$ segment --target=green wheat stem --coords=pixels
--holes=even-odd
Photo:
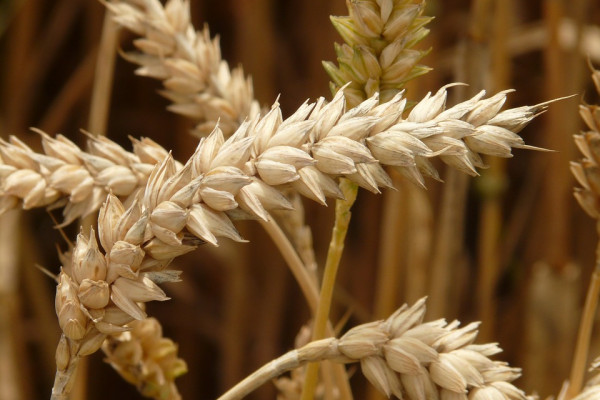
[[[326,261],[317,310],[314,323],[312,340],[318,340],[325,337],[327,323],[329,316],[335,283],[340,262],[343,253],[345,240],[351,218],[351,208],[355,201],[358,190],[358,186],[345,178],[341,178],[340,187],[344,195],[344,199],[336,201],[335,221]],[[302,393],[302,400],[312,400],[313,398],[318,379],[319,363],[312,363],[307,366],[306,375]]]

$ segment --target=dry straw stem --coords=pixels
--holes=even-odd
[[[475,174],[473,162],[479,164],[476,150],[509,157],[512,147],[528,148],[515,133],[546,108],[546,104],[498,112],[505,98],[505,92],[481,101],[482,93],[468,101],[444,110],[446,92],[444,88],[434,95],[429,95],[415,106],[405,120],[401,115],[405,102],[400,96],[379,106],[377,97],[368,100],[352,110],[345,113],[342,91],[328,104],[322,99],[312,104],[305,104],[284,122],[277,106],[266,115],[245,123],[226,141],[218,128],[200,143],[194,155],[181,168],[169,155],[152,170],[145,188],[127,207],[114,195],[109,195],[101,209],[98,224],[99,246],[92,231],[89,238],[80,233],[71,260],[72,268],[63,267],[57,292],[56,310],[63,333],[74,345],[63,346],[68,352],[58,364],[57,383],[64,389],[69,389],[64,377],[71,372],[71,362],[96,350],[103,335],[116,334],[128,329],[126,323],[147,316],[136,303],[168,299],[156,283],[178,278],[165,268],[173,258],[190,251],[204,241],[217,246],[217,236],[243,241],[229,218],[240,217],[268,220],[267,209],[290,207],[289,203],[277,189],[290,185],[301,193],[324,203],[326,195],[340,196],[334,177],[341,175],[377,192],[379,184],[387,185],[389,179],[380,165],[391,165],[410,170],[416,180],[422,179],[418,165],[424,173],[434,174],[426,158],[437,156],[454,166]],[[64,140],[46,142],[61,145],[61,151],[51,150],[52,156],[42,156],[20,145],[5,143],[0,151],[3,157],[5,197],[14,201],[36,189],[42,198],[48,187],[42,173],[49,172],[47,167],[64,167],[71,160],[76,171],[89,172],[83,159],[96,161],[97,166],[115,165],[100,157],[92,158]],[[108,142],[95,137],[93,144],[106,156],[130,154]],[[38,182],[11,179],[11,175],[22,173],[31,174]],[[92,189],[107,190],[106,186],[92,184]],[[65,185],[61,187],[72,191],[79,186]],[[36,170],[18,169],[20,164]],[[157,154],[165,154],[152,145]]]
[[[130,0],[118,3],[105,2],[118,24],[141,37],[133,41],[139,52],[129,52],[124,54],[125,58],[139,65],[136,74],[162,80],[165,88],[161,93],[173,103],[167,109],[192,119],[198,123],[194,131],[200,136],[204,136],[212,131],[217,120],[222,131],[227,136],[234,132],[246,118],[252,118],[260,113],[260,107],[254,98],[251,78],[245,78],[241,67],[230,69],[226,61],[222,60],[218,38],[211,39],[207,26],[200,33],[191,26],[189,0],[169,0],[164,7],[158,0]]]
[[[578,395],[573,398],[573,400],[592,400],[597,399],[600,395],[600,374],[598,374],[599,369],[600,365],[600,358],[597,358],[592,364],[589,371],[596,373],[592,378],[587,381],[585,386]],[[560,397],[563,393],[557,397],[561,400],[565,397]]]
[[[472,323],[460,328],[457,320],[449,324],[442,320],[422,323],[425,310],[425,299],[421,300],[411,307],[404,305],[386,320],[373,322],[355,327],[338,339],[331,338],[314,341],[298,349],[293,350],[263,366],[222,396],[218,400],[239,400],[266,382],[286,372],[302,366],[309,362],[328,360],[340,363],[360,362],[361,370],[370,383],[385,395],[414,400],[428,398],[481,400],[485,399],[512,400],[527,398],[523,392],[510,383],[520,376],[520,369],[509,367],[505,362],[493,361],[487,358],[502,351],[496,344],[473,345],[477,332],[478,323]]]
[[[490,339],[495,331],[496,320],[495,316],[497,305],[495,295],[502,266],[500,262],[500,245],[503,229],[502,201],[507,187],[506,166],[505,160],[494,158],[489,161],[490,167],[478,182],[483,198],[482,208],[480,214],[478,253],[478,274],[480,278],[477,286],[478,310],[479,319],[485,322],[481,334],[484,339]],[[513,4],[512,0],[491,2],[482,2],[481,14],[493,15],[490,22],[491,28],[486,27],[486,18],[479,18],[480,30],[477,40],[482,44],[486,43],[487,52],[490,56],[486,57],[491,64],[490,87],[498,90],[508,85],[510,70],[510,61],[507,44],[507,37],[512,28],[511,19]]]
[[[584,158],[577,162],[571,162],[571,171],[582,188],[576,188],[574,194],[582,208],[593,218],[597,220],[597,231],[600,233],[600,107],[592,105],[580,105],[580,114],[589,130],[574,136],[576,143]],[[569,384],[564,398],[567,400],[572,398],[580,392],[582,387],[589,349],[594,319],[600,293],[600,241],[596,251],[596,265],[592,274],[578,332],[578,336],[572,366]],[[592,78],[596,86],[597,92],[600,93],[600,71],[592,69]]]

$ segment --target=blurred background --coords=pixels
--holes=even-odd
[[[338,279],[332,322],[349,315],[346,327],[387,316],[403,303],[428,295],[428,318],[483,322],[478,342],[497,341],[505,351],[497,357],[525,370],[517,385],[529,393],[537,392],[542,398],[557,393],[568,374],[581,309],[594,260],[597,237],[593,221],[582,213],[572,196],[573,184],[568,161],[580,158],[571,138],[583,128],[578,113],[579,102],[598,103],[586,62],[600,66],[600,3],[592,0],[445,0],[430,0],[425,14],[435,16],[429,36],[419,47],[433,49],[423,62],[434,70],[409,84],[407,97],[415,100],[447,83],[461,81],[471,86],[451,89],[449,103],[456,103],[484,88],[490,92],[515,88],[508,101],[510,106],[530,105],[563,96],[576,95],[554,105],[521,133],[528,144],[556,150],[552,153],[517,150],[510,162],[488,159],[490,167],[474,180],[438,165],[445,183],[427,181],[427,190],[417,188],[392,172],[398,190],[376,195],[360,191]],[[295,335],[311,315],[277,249],[257,223],[249,222],[237,225],[249,244],[223,242],[219,248],[204,247],[175,261],[183,271],[183,282],[165,287],[172,301],[150,305],[148,312],[162,322],[166,334],[180,344],[180,354],[189,364],[189,372],[177,381],[184,399],[212,399],[255,369],[293,347]],[[15,135],[35,149],[41,149],[39,136],[28,128],[37,127],[52,135],[62,133],[81,145],[85,138],[78,130],[88,128],[91,92],[104,16],[103,6],[94,0],[1,0],[0,11],[0,136]],[[191,0],[194,26],[209,25],[212,35],[219,34],[224,58],[253,77],[256,98],[266,106],[278,97],[286,116],[308,98],[331,97],[321,60],[335,60],[333,42],[342,42],[329,21],[329,15],[347,15],[344,0],[225,0],[221,1]],[[0,238],[0,400],[48,398],[54,375],[54,350],[60,334],[54,311],[54,282],[35,268],[36,263],[57,274],[60,266],[56,250],[67,246],[45,209],[11,213],[1,219]],[[184,162],[199,140],[188,134],[193,123],[164,110],[169,102],[158,95],[161,83],[134,75],[135,67],[117,56],[106,136],[130,148],[127,135],[151,137]],[[140,398],[97,354],[90,357],[73,399]],[[323,266],[333,220],[333,209],[306,202],[306,221],[312,228],[317,265]],[[356,373],[352,380],[356,399],[368,398],[364,378]],[[252,394],[254,399],[273,399],[276,393],[271,384]],[[119,34],[120,48],[132,49],[130,34]],[[589,357],[600,356],[600,332],[595,340]],[[64,233],[73,240],[79,227],[68,226]]]

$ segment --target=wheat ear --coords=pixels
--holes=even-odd
[[[192,119],[198,123],[194,131],[200,136],[205,136],[213,130],[217,120],[226,137],[234,132],[246,118],[252,118],[260,113],[260,107],[254,97],[251,79],[245,77],[241,67],[230,69],[227,63],[221,57],[218,37],[212,40],[207,26],[199,32],[191,25],[189,0],[169,0],[164,6],[157,0],[130,0],[122,2],[105,2],[106,6],[114,14],[114,19],[118,24],[140,36],[134,43],[139,52],[129,52],[124,54],[125,58],[139,65],[136,74],[162,80],[165,88],[161,93],[173,103],[167,109]]]
[[[329,104],[322,98],[314,103],[305,103],[292,115],[284,121],[277,103],[266,116],[245,122],[226,142],[221,129],[215,129],[209,137],[202,140],[196,152],[184,167],[172,159],[168,167],[180,175],[184,186],[192,179],[203,179],[198,185],[203,203],[210,209],[219,212],[241,209],[259,218],[264,218],[263,209],[290,208],[289,202],[277,190],[290,187],[324,205],[326,197],[340,197],[340,192],[333,178],[342,176],[377,194],[380,186],[389,187],[392,183],[381,167],[389,164],[419,184],[424,185],[423,175],[439,178],[430,160],[437,157],[453,167],[472,175],[477,175],[476,168],[484,166],[478,153],[511,158],[511,148],[529,148],[516,133],[547,108],[547,103],[499,111],[506,98],[506,91],[483,100],[483,91],[471,99],[446,109],[446,88],[442,88],[434,95],[429,94],[417,104],[404,119],[402,115],[406,101],[399,95],[389,102],[378,105],[378,97],[374,96],[349,111],[345,111],[344,97],[340,91]],[[10,142],[0,141],[0,203],[2,212],[18,206],[25,208],[66,205],[65,216],[67,222],[98,209],[108,192],[131,200],[136,191],[144,187],[156,163],[165,159],[167,151],[149,139],[134,140],[134,153],[129,152],[104,137],[91,137],[88,143],[90,150],[85,152],[61,135],[55,139],[43,134],[44,154],[36,153],[12,136]]]
[[[526,399],[525,393],[510,383],[520,376],[520,370],[502,362],[489,360],[489,357],[502,351],[496,344],[473,345],[477,332],[478,323],[472,323],[460,328],[457,320],[449,324],[442,320],[423,323],[426,300],[422,299],[410,307],[404,305],[386,320],[373,322],[355,327],[338,339],[330,338],[312,342],[298,349],[293,350],[263,366],[218,399],[221,400],[239,400],[263,384],[285,372],[298,368],[309,362],[328,360],[340,363],[352,363],[359,362],[364,375],[378,390],[388,396],[413,400],[428,398],[481,400],[488,399],[509,400]]]
[[[600,147],[600,107],[592,105],[580,105],[580,114],[589,130],[574,136],[575,142],[585,158],[579,161],[571,163],[571,171],[582,188],[576,188],[574,194],[580,205],[590,216],[596,220],[597,230],[600,234]],[[584,372],[587,361],[594,319],[600,293],[600,240],[596,252],[596,264],[592,274],[581,319],[568,387],[564,398],[568,400],[576,396],[581,390],[584,378]],[[596,86],[597,92],[600,93],[600,71],[592,69],[592,79]]]
[[[428,52],[411,48],[428,34],[429,30],[424,27],[432,18],[422,16],[425,0],[379,0],[357,1],[346,0],[349,16],[332,16],[331,21],[346,43],[340,45],[336,44],[338,66],[330,62],[322,63],[332,80],[330,86],[333,94],[343,87],[349,104],[358,104],[378,92],[382,102],[388,101],[401,91],[406,82],[429,71],[430,68],[417,64]]]
[[[26,209],[48,206],[52,208],[65,206],[63,225],[97,211],[110,191],[124,199],[135,197],[136,192],[145,185],[153,168],[168,155],[167,151],[149,139],[133,140],[134,152],[127,152],[121,146],[102,136],[90,136],[88,140],[88,152],[83,151],[71,141],[62,135],[52,138],[41,131],[44,154],[36,153],[13,135],[8,142],[0,139],[0,185],[1,189],[0,202],[0,213],[15,207]]]

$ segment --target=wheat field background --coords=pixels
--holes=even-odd
[[[499,342],[504,351],[501,358],[524,370],[518,387],[544,397],[557,394],[569,371],[583,301],[594,261],[597,238],[594,222],[582,212],[572,196],[574,184],[568,163],[580,157],[571,137],[584,128],[577,112],[580,102],[599,104],[586,63],[600,66],[600,4],[596,1],[430,0],[425,13],[436,17],[421,48],[433,48],[422,62],[434,70],[408,84],[407,98],[415,100],[449,82],[466,82],[470,86],[450,89],[450,104],[482,89],[492,92],[514,87],[508,101],[510,106],[533,104],[564,96],[576,96],[557,103],[521,133],[528,144],[557,151],[552,153],[517,150],[509,161],[489,160],[491,167],[475,179],[439,167],[444,184],[428,179],[426,191],[393,175],[397,189],[377,196],[363,190],[359,193],[338,278],[331,321],[347,320],[347,327],[386,316],[398,306],[428,295],[428,317],[482,322],[478,342]],[[161,321],[167,335],[177,342],[190,371],[177,381],[184,399],[213,399],[261,365],[293,347],[295,334],[311,315],[296,284],[272,242],[256,222],[245,221],[236,225],[249,243],[223,242],[219,248],[203,246],[175,261],[183,273],[183,283],[164,285],[171,302],[150,305],[147,311]],[[87,0],[5,0],[0,3],[0,128],[3,139],[13,133],[34,149],[40,149],[39,135],[28,128],[37,127],[52,135],[62,133],[80,145],[86,138],[78,130],[86,129],[104,11],[100,2]],[[223,57],[233,66],[241,63],[254,80],[255,95],[261,104],[272,104],[278,95],[285,117],[307,98],[330,97],[327,78],[320,61],[335,59],[333,42],[341,42],[328,17],[347,13],[343,0],[303,1],[249,0],[191,1],[193,25],[209,24],[212,34],[220,34]],[[55,248],[67,246],[45,209],[10,213],[1,218],[18,218],[17,229],[0,231],[0,400],[47,398],[54,374],[54,352],[60,333],[54,310],[54,282],[34,267],[39,265],[56,274],[60,265]],[[134,66],[117,56],[106,135],[129,149],[128,135],[151,137],[183,161],[190,156],[199,140],[188,134],[192,123],[165,110],[168,101],[158,95],[161,83],[134,75]],[[97,353],[88,361],[73,399],[140,398],[135,389],[120,379]],[[323,266],[333,223],[333,210],[305,200],[306,220],[312,229],[317,265]],[[358,372],[352,379],[356,399],[367,398],[366,381]],[[275,389],[268,384],[250,397],[256,399],[274,399]],[[589,357],[600,356],[600,335],[596,330]],[[131,49],[131,36],[124,32],[118,36],[120,49]],[[65,237],[74,238],[78,228],[73,224],[64,229]]]

